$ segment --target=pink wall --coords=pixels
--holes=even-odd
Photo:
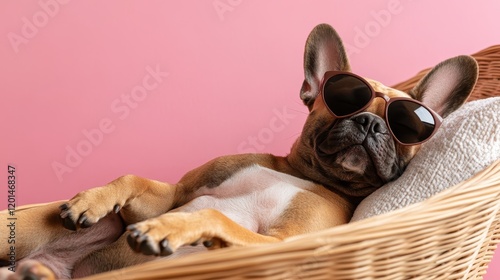
[[[334,1],[260,1],[226,0],[194,1],[95,1],[42,0],[38,1],[0,1],[0,84],[1,90],[0,169],[12,163],[17,169],[17,199],[20,204],[43,202],[68,198],[81,190],[102,184],[127,173],[174,182],[186,171],[218,155],[252,151],[286,154],[302,126],[307,113],[297,96],[302,80],[302,55],[305,39],[312,27],[324,21],[333,25],[344,39],[350,54],[352,67],[355,72],[390,85],[411,76],[421,69],[458,54],[469,54],[500,42],[499,2],[494,0],[477,2],[465,1],[446,5],[439,1],[418,0]],[[487,280],[500,278],[500,258],[491,265]],[[6,208],[5,194],[0,207]]]

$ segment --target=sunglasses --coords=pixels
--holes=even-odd
[[[413,145],[420,144],[430,139],[435,134],[443,119],[431,109],[422,103],[413,99],[401,97],[391,98],[379,92],[375,92],[371,85],[364,78],[349,72],[329,71],[324,74],[321,89],[321,94],[325,104],[331,114],[337,118],[346,118],[361,112],[368,108],[375,98],[378,97],[385,99],[385,121],[393,138],[402,145]]]

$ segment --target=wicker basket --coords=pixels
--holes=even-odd
[[[298,279],[473,279],[482,278],[500,240],[500,160],[473,177],[427,200],[393,212],[311,234],[296,237],[277,244],[239,248],[229,248],[189,256],[173,260],[160,260],[129,268],[93,276],[86,279]],[[473,55],[481,65],[478,83],[470,100],[500,95],[500,46],[494,46]],[[393,86],[407,91],[430,69],[426,69],[407,81]]]

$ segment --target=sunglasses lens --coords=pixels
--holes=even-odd
[[[387,117],[391,131],[394,135],[401,143],[410,144],[418,143],[426,140],[431,136],[434,131],[436,126],[434,117],[428,109],[417,103],[404,100],[398,100],[391,103],[388,108]]]
[[[343,74],[339,74],[330,78],[326,81],[323,89],[324,93],[324,99],[327,106],[337,117],[341,117],[352,114],[364,108],[370,101],[372,97],[372,93],[369,87],[362,81],[354,76]]]

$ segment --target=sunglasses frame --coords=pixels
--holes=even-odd
[[[398,97],[392,98],[380,92],[376,92],[370,84],[364,78],[360,76],[350,72],[340,71],[327,71],[324,75],[320,85],[320,94],[325,105],[330,113],[336,118],[346,118],[354,115],[364,111],[370,106],[375,98],[379,97],[385,100],[384,116],[384,120],[390,132],[393,139],[400,144],[406,146],[418,145],[423,143],[429,140],[436,133],[442,122],[443,118],[433,110],[426,105],[419,101],[411,98],[405,97]],[[434,120],[434,130],[427,138],[422,141],[413,143],[405,143],[400,141],[395,135],[390,125],[388,118],[388,109],[391,104],[396,101],[400,101],[401,100],[417,104],[423,107],[430,112]],[[367,104],[358,110],[349,114],[341,116],[336,115],[331,109],[326,102],[324,89],[327,81],[331,78],[338,75],[346,75],[351,76],[357,79],[367,86],[371,93],[371,96]]]

